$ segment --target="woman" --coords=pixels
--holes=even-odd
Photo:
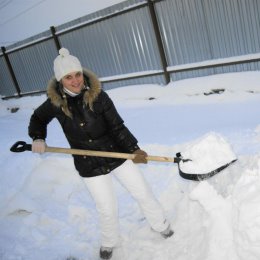
[[[116,196],[112,184],[111,175],[115,176],[137,201],[142,211],[153,230],[157,231],[165,238],[170,237],[173,233],[168,222],[165,218],[163,211],[148,186],[142,175],[134,163],[147,163],[146,156],[148,154],[139,148],[137,140],[124,124],[109,96],[102,90],[100,82],[96,76],[90,71],[82,68],[80,61],[76,57],[71,55],[67,49],[63,48],[59,51],[59,55],[54,61],[54,70],[55,78],[51,79],[47,88],[48,99],[36,109],[31,117],[29,127],[29,135],[33,139],[32,148],[33,152],[44,153],[46,145],[45,140],[47,136],[47,125],[54,117],[58,120],[69,143],[71,148],[82,149],[132,153],[136,155],[132,161],[128,161],[121,159],[81,156],[74,155],[74,164],[79,174],[83,179],[89,191],[95,202],[97,211],[99,215],[101,230],[101,236],[100,259],[110,259],[112,256],[113,248],[118,245],[120,239]]]

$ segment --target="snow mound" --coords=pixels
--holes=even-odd
[[[198,201],[203,208],[207,214],[207,219],[204,223],[207,229],[209,240],[207,241],[209,249],[205,258],[205,260],[211,260],[228,259],[234,259],[234,260],[238,259],[237,256],[234,244],[233,243],[234,236],[232,228],[232,200],[223,198],[220,194],[218,194],[214,187],[207,182],[201,182],[190,194],[190,198]]]
[[[216,133],[209,133],[204,136],[186,145],[186,149],[182,154],[184,159],[189,159],[193,160],[185,163],[181,162],[180,167],[183,172],[192,174],[193,173],[205,174],[218,168],[236,159],[236,156],[233,151],[229,143],[220,135]]]
[[[250,259],[254,260],[259,259],[260,249],[260,211],[259,207],[260,199],[260,155],[249,158],[241,158],[240,166],[241,175],[230,191],[227,197],[224,197],[215,189],[214,185],[207,181],[199,183],[189,194],[189,198],[199,203],[203,212],[208,214],[202,214],[200,220],[203,226],[207,228],[207,235],[208,250],[204,259],[207,260],[230,259],[234,260],[241,259]],[[246,165],[246,167],[241,167],[242,165]],[[237,169],[232,170],[237,171]]]
[[[260,251],[260,207],[259,209],[260,201],[260,155],[256,155],[248,159],[246,163],[247,165],[246,169],[243,170],[243,174],[235,186],[232,198],[233,206],[233,228],[235,236],[235,241],[237,245],[238,253],[241,259],[259,259]]]

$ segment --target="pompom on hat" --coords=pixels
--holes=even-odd
[[[72,72],[83,71],[81,64],[77,57],[70,55],[69,51],[65,48],[61,48],[59,51],[59,54],[54,61],[54,73],[57,80],[58,81],[59,81],[66,75]]]

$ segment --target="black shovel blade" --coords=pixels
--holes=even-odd
[[[235,159],[230,162],[214,170],[207,173],[202,174],[196,173],[186,173],[181,170],[180,167],[179,162],[178,165],[179,173],[181,177],[188,180],[199,181],[207,180],[208,179],[220,172],[226,168],[230,165],[237,161],[237,159]]]

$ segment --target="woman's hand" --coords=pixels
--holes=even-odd
[[[37,139],[33,141],[32,146],[32,152],[37,153],[43,153],[45,152],[46,144],[45,140],[41,139]]]
[[[135,163],[142,163],[146,164],[147,162],[147,158],[146,160],[147,155],[148,154],[144,151],[140,149],[136,150],[133,154],[135,154],[136,155],[134,159],[131,160]]]

